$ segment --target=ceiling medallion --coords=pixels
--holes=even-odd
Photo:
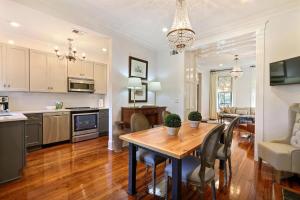
[[[67,53],[63,55],[60,54],[58,47],[55,47],[54,50],[55,54],[56,52],[57,57],[62,59],[66,58],[69,61],[77,62],[75,61],[79,60],[85,60],[86,58],[86,54],[84,53],[82,53],[82,57],[78,57],[77,55],[77,51],[75,47],[74,49],[72,43],[74,40],[70,38],[68,38],[68,53]]]
[[[188,14],[186,1],[184,0],[177,0],[176,5],[176,11],[173,23],[171,28],[167,35],[168,40],[169,42],[170,48],[179,52],[183,52],[184,50],[192,45],[195,39],[195,33],[192,29]]]
[[[242,69],[241,68],[238,63],[239,60],[238,55],[235,55],[234,62],[235,60],[235,65],[231,71],[230,73],[233,78],[236,79],[242,77],[243,73]]]

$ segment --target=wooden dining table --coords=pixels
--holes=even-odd
[[[183,122],[178,135],[176,136],[172,136],[168,135],[167,127],[163,126],[127,134],[120,136],[120,140],[121,139],[129,143],[129,161],[128,192],[131,196],[136,194],[136,153],[137,147],[146,149],[150,151],[154,152],[161,156],[171,159],[172,167],[172,199],[174,200],[181,199],[181,177],[182,159],[194,152],[202,143],[205,137],[211,130],[217,126],[217,124],[200,123],[199,128],[191,128],[188,122]]]

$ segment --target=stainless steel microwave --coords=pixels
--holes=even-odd
[[[94,93],[95,90],[94,85],[94,80],[88,79],[73,78],[69,78],[68,81],[68,91],[71,92],[79,92]]]

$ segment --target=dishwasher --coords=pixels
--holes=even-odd
[[[65,141],[70,140],[70,112],[51,112],[47,113],[43,113],[43,144],[48,144]]]

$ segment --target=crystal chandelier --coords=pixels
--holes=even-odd
[[[238,64],[239,59],[237,54],[236,56],[235,54],[234,62],[235,60],[235,65],[231,71],[230,73],[233,78],[236,79],[242,77],[243,73],[242,69],[241,68]]]
[[[86,54],[84,53],[82,53],[82,57],[81,58],[77,56],[77,51],[75,47],[74,49],[72,43],[74,40],[70,38],[68,38],[68,53],[67,53],[63,55],[60,54],[59,49],[60,48],[56,47],[54,49],[55,54],[56,52],[57,57],[62,59],[66,58],[69,61],[77,62],[75,61],[79,60],[85,60],[86,58]]]
[[[184,50],[192,45],[195,39],[195,33],[192,29],[188,14],[186,2],[185,0],[177,0],[176,5],[176,11],[173,23],[171,28],[167,35],[168,40],[171,48],[172,49],[179,52],[183,52]]]

